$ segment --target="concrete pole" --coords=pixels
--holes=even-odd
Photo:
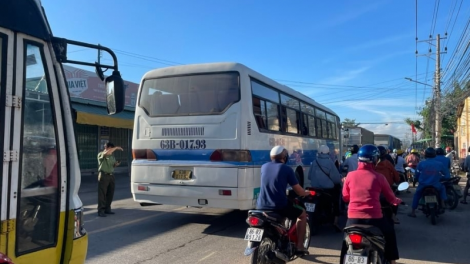
[[[440,110],[441,103],[440,80],[440,34],[438,34],[436,40],[436,61],[435,84],[435,102],[434,106],[435,116],[435,147],[437,148],[441,147],[441,117]]]

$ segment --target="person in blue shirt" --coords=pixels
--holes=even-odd
[[[425,160],[420,162],[417,167],[415,175],[415,179],[419,182],[419,184],[414,195],[412,205],[412,210],[409,216],[412,217],[416,217],[415,211],[417,208],[424,188],[428,186],[432,186],[438,190],[440,194],[441,199],[440,204],[443,209],[443,201],[447,200],[446,191],[444,187],[440,182],[442,177],[446,178],[450,178],[449,170],[445,168],[444,164],[436,160],[436,150],[432,148],[427,148],[425,151]]]
[[[261,168],[261,181],[259,197],[258,197],[256,209],[265,210],[271,210],[276,211],[283,216],[288,218],[296,222],[297,234],[298,239],[297,244],[297,254],[308,254],[308,250],[303,246],[306,230],[306,212],[302,207],[295,204],[287,199],[286,193],[287,185],[289,184],[297,195],[302,196],[308,196],[309,192],[303,189],[299,184],[294,172],[291,167],[285,165],[289,158],[287,150],[282,146],[275,146],[270,152],[270,157],[272,161],[264,164]]]
[[[352,171],[353,171],[357,170],[358,166],[358,158],[357,154],[359,150],[359,149],[358,145],[353,145],[350,149],[351,156],[347,157],[343,164],[341,165],[341,169],[342,171],[346,171],[347,170],[346,174]]]
[[[452,164],[451,160],[447,157],[446,158],[445,153],[443,149],[441,148],[437,148],[436,151],[436,160],[442,162],[446,169],[448,169],[450,171],[451,165]],[[450,172],[449,173],[450,176]]]

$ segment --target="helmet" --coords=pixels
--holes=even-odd
[[[382,156],[386,155],[387,153],[387,149],[383,146],[378,146],[377,148],[379,152],[379,155]]]
[[[281,154],[285,149],[284,147],[279,145],[280,146],[276,146],[272,148],[270,152],[270,156],[275,156]]]
[[[418,154],[418,151],[416,149],[413,149],[412,148],[411,153],[415,153]]]
[[[440,156],[445,155],[444,150],[442,148],[438,148],[434,151],[436,151],[436,155],[442,155]]]
[[[397,149],[393,149],[393,153],[397,153]]]
[[[450,147],[446,147],[446,151],[447,153],[451,152],[451,148]]]
[[[320,153],[324,154],[328,154],[330,150],[328,146],[324,145],[321,145],[320,148]]]
[[[351,153],[354,154],[358,153],[359,149],[358,145],[353,145],[350,149]]]
[[[430,147],[426,149],[425,152],[425,158],[432,158],[436,157],[436,150],[433,148]]]
[[[358,161],[360,162],[373,163],[375,164],[379,155],[379,153],[378,149],[374,145],[368,144],[361,147],[358,152]]]
[[[400,155],[401,155],[405,152],[403,150],[399,149],[398,151],[397,149],[397,154]]]

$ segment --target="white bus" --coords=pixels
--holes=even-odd
[[[289,164],[294,170],[302,186],[308,186],[308,170],[321,144],[329,145],[333,159],[339,159],[340,149],[339,118],[334,112],[295,90],[280,84],[241,64],[235,63],[212,63],[210,64],[186,65],[153,70],[145,74],[139,87],[138,102],[136,109],[132,147],[133,157],[131,177],[131,189],[134,200],[142,205],[160,204],[237,209],[245,210],[254,208],[260,188],[260,169],[262,164],[270,161],[269,151],[274,145],[283,145],[288,149],[290,156]]]

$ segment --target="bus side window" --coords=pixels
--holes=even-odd
[[[259,129],[267,129],[266,124],[265,101],[255,97],[253,97],[253,113],[255,117],[255,119]]]

